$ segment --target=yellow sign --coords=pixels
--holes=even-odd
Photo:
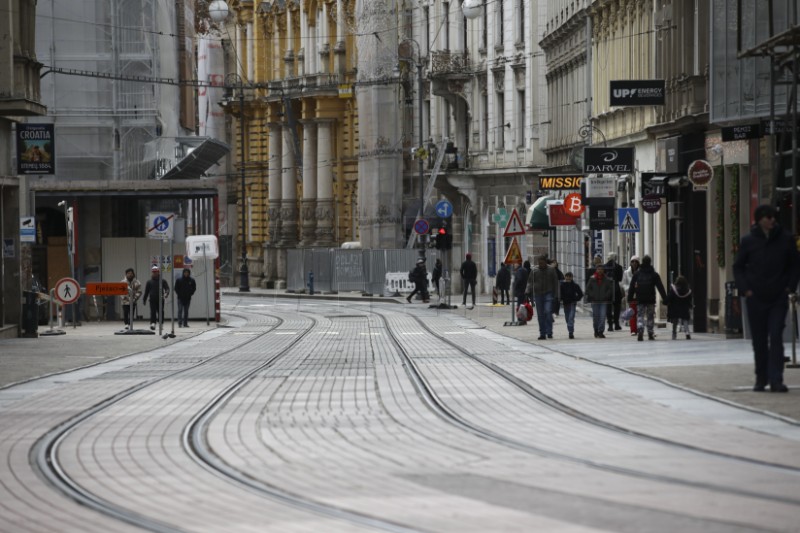
[[[521,265],[523,261],[520,248],[516,237],[514,237],[504,259],[504,263],[509,264]]]
[[[340,84],[338,87],[338,98],[353,98],[353,84]]]

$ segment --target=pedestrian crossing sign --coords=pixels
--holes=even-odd
[[[617,210],[618,214],[618,231],[621,233],[631,233],[640,232],[640,227],[639,212],[637,208],[620,208]]]

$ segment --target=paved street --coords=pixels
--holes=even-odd
[[[296,298],[260,290],[248,295],[225,291],[222,328],[198,322],[176,331],[177,338],[114,335],[120,324],[87,323],[61,336],[0,341],[0,374],[6,386],[0,390],[0,455],[0,531],[9,531],[589,531],[794,531],[800,511],[800,429],[796,399],[800,379],[787,369],[788,394],[753,393],[750,345],[744,341],[697,333],[691,341],[671,340],[663,328],[655,341],[640,343],[622,330],[594,340],[589,317],[579,316],[576,339],[568,340],[562,318],[557,319],[554,340],[538,341],[535,321],[524,327],[505,326],[511,309],[487,304],[445,311],[383,298]]]

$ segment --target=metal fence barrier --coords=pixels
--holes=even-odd
[[[392,296],[386,293],[386,273],[402,272],[407,273],[414,268],[420,252],[416,249],[356,250],[332,249],[300,249],[288,250],[287,263],[287,292],[308,292],[309,274],[313,273],[314,291],[323,293],[358,292],[365,294]],[[430,274],[440,253],[435,250],[426,250],[426,266]]]

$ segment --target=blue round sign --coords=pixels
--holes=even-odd
[[[416,220],[414,225],[414,229],[417,234],[427,234],[430,228],[427,220],[423,219]]]
[[[438,216],[442,218],[448,218],[452,216],[453,212],[453,207],[451,203],[446,200],[441,200],[436,204],[435,209]]]
[[[161,231],[166,231],[169,226],[169,221],[167,217],[162,216],[158,216],[154,218],[154,229]]]

